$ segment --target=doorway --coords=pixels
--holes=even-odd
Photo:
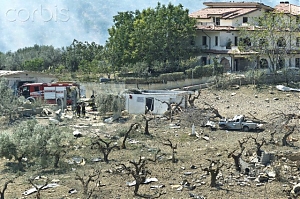
[[[149,111],[153,111],[154,109],[154,98],[152,97],[147,97],[146,100],[146,108],[147,108],[146,112]]]

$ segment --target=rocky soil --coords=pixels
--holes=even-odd
[[[258,88],[253,86],[241,86],[224,90],[208,89],[203,89],[199,98],[195,102],[196,107],[187,109],[175,115],[172,121],[161,117],[157,117],[149,122],[149,128],[150,136],[144,135],[145,122],[138,116],[125,116],[120,120],[109,124],[103,123],[100,117],[88,114],[88,118],[74,118],[66,124],[71,126],[84,134],[84,136],[76,139],[76,146],[64,158],[64,162],[75,157],[84,158],[84,162],[64,165],[60,170],[33,170],[29,169],[9,184],[5,194],[6,198],[36,198],[35,193],[25,196],[21,193],[33,187],[27,182],[28,176],[45,176],[60,186],[41,191],[41,198],[86,198],[83,194],[83,188],[79,180],[75,180],[76,173],[87,179],[95,170],[100,171],[99,180],[89,183],[89,190],[97,184],[93,194],[98,198],[141,198],[133,194],[134,186],[130,186],[134,179],[131,175],[126,173],[122,168],[133,168],[133,164],[128,161],[139,161],[140,157],[155,160],[155,153],[159,157],[155,162],[147,160],[145,170],[149,171],[148,178],[154,181],[140,186],[139,194],[155,197],[161,194],[160,198],[283,198],[290,198],[290,189],[300,181],[297,161],[290,160],[292,152],[299,152],[299,119],[292,119],[297,128],[292,135],[293,139],[292,146],[282,146],[281,140],[287,130],[283,127],[281,115],[292,113],[299,115],[300,92],[280,92],[273,86],[262,86]],[[218,122],[219,118],[213,118],[214,114],[208,111],[212,108],[217,109],[221,116],[229,118],[237,114],[243,114],[252,119],[261,120],[264,124],[264,132],[251,132],[216,130],[202,126],[209,120]],[[103,154],[97,150],[93,150],[87,143],[88,139],[97,133],[104,139],[120,145],[123,139],[124,134],[133,123],[142,123],[141,127],[132,131],[124,149],[112,151],[109,156],[109,163],[102,162]],[[274,159],[264,166],[255,156],[256,149],[255,140],[261,144],[264,138],[266,142],[261,148],[265,153],[274,154]],[[246,166],[251,171],[236,171],[233,158],[229,154],[237,155],[241,150],[240,143],[244,142],[244,148],[241,158],[246,161]],[[217,177],[217,183],[215,187],[210,186],[211,175],[206,170],[213,171],[219,167],[220,171]],[[7,160],[2,160],[1,165],[3,169],[2,187],[6,177],[16,175],[7,170]],[[171,143],[174,148],[176,161],[172,164],[172,152]],[[197,136],[191,135],[193,123]],[[37,182],[44,185],[45,181],[41,177]],[[271,134],[276,131],[272,141]],[[252,161],[251,166],[247,165]]]

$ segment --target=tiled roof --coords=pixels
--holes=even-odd
[[[17,74],[24,73],[24,71],[12,71],[4,70],[0,70],[0,77],[12,75]]]
[[[274,7],[276,11],[282,12],[287,14],[289,13],[293,15],[300,15],[300,6],[298,6],[291,4],[285,3],[281,3],[279,4]]]
[[[221,17],[223,19],[232,19],[242,15],[248,14],[248,13],[261,9],[272,10],[274,9],[261,3],[253,2],[204,2],[203,4],[208,7],[195,12],[194,12],[190,14],[190,17],[197,18],[201,18],[205,19],[209,18],[213,15],[217,15]]]
[[[231,31],[238,30],[238,28],[231,26],[222,26],[206,25],[197,25],[196,28],[198,30],[206,30],[221,31]]]
[[[250,13],[259,9],[260,8],[207,8],[200,10],[192,13],[191,12],[190,17],[199,18],[209,18],[213,15],[217,15],[221,17],[219,18],[226,19],[231,19],[235,18],[239,16],[246,15],[244,14]]]
[[[267,9],[268,10],[272,10],[274,9],[269,6],[262,4],[264,3],[252,2],[247,2],[243,1],[239,2],[229,1],[230,2],[227,1],[223,2],[204,2],[203,4],[208,7],[214,7],[223,8],[227,7],[231,8],[235,7],[236,8],[245,8],[250,7],[254,8],[254,7]]]
[[[0,70],[0,77],[4,77],[12,75],[20,74],[24,73],[33,74],[40,74],[41,76],[54,77],[56,76],[53,75],[44,73],[32,71],[14,71],[4,70]]]

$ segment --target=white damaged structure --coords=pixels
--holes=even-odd
[[[167,90],[129,90],[124,93],[125,99],[125,108],[128,112],[130,114],[144,114],[148,111],[150,111],[154,114],[159,115],[163,115],[168,109],[170,104],[180,104],[181,109],[182,108],[186,108],[187,106],[187,101],[189,93],[192,93],[189,91],[181,91],[175,90],[177,91]]]

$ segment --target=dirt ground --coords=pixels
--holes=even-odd
[[[126,144],[127,148],[113,151],[109,154],[109,163],[92,161],[96,158],[104,159],[102,153],[89,147],[87,141],[93,133],[99,133],[103,139],[109,140],[120,145],[123,139],[124,131],[128,130],[131,124],[142,121],[139,116],[126,116],[121,120],[110,124],[104,123],[99,116],[95,117],[87,112],[87,118],[75,118],[67,124],[83,133],[85,137],[77,138],[75,148],[64,157],[64,162],[73,157],[81,157],[85,160],[84,164],[65,164],[62,168],[55,170],[33,170],[29,168],[11,183],[9,184],[5,194],[5,198],[37,198],[35,193],[26,196],[21,193],[33,187],[26,180],[31,176],[44,176],[60,185],[54,188],[49,188],[41,191],[41,198],[87,198],[83,194],[83,189],[79,180],[75,180],[76,172],[85,179],[96,170],[100,172],[99,180],[89,183],[89,190],[97,184],[92,198],[141,198],[133,194],[134,186],[127,186],[134,181],[132,176],[120,170],[122,163],[127,167],[132,167],[130,160],[138,161],[140,157],[148,158],[154,160],[155,153],[159,150],[161,157],[155,162],[147,161],[146,165],[149,172],[147,178],[153,178],[158,179],[153,182],[141,185],[139,190],[140,194],[155,196],[162,194],[160,198],[172,198],[176,199],[195,198],[289,198],[287,193],[293,185],[299,182],[299,171],[278,161],[256,170],[254,177],[235,170],[233,158],[228,158],[228,153],[240,150],[239,141],[250,136],[260,141],[264,138],[268,142],[261,147],[263,151],[276,153],[283,152],[299,152],[300,142],[293,142],[293,147],[282,146],[281,142],[284,132],[275,133],[275,143],[269,143],[271,133],[274,132],[277,120],[273,119],[281,113],[294,113],[300,115],[299,109],[300,97],[300,92],[285,92],[279,91],[273,86],[262,86],[258,88],[251,86],[242,86],[224,90],[203,89],[199,98],[195,101],[196,108],[190,108],[174,116],[173,121],[158,117],[149,122],[149,131],[151,136],[143,135],[145,122],[141,123],[142,127],[131,132]],[[237,114],[241,114],[264,121],[264,132],[251,132],[216,130],[201,126],[208,120],[208,115],[200,111],[209,107],[215,107],[221,116],[229,118]],[[216,187],[210,187],[210,176],[203,169],[208,167],[213,160],[212,168],[218,166],[218,161],[224,165],[220,170]],[[280,175],[263,182],[255,180],[260,173],[266,173],[276,166],[280,168]],[[1,163],[2,171],[1,185],[3,185],[6,179],[15,175],[7,170],[7,160],[2,159]],[[256,148],[252,138],[244,145],[245,149],[242,158],[247,161],[250,152]],[[176,163],[171,162],[172,150],[167,144],[167,138],[176,147],[175,152]],[[195,127],[195,131],[201,136],[190,136],[193,123]],[[45,183],[45,179],[41,178],[35,182],[41,185]],[[295,140],[300,139],[298,131],[292,135]],[[299,118],[296,122],[299,130]],[[75,189],[77,193],[68,193]],[[216,123],[219,118],[215,118]],[[291,163],[286,160],[286,164]]]

